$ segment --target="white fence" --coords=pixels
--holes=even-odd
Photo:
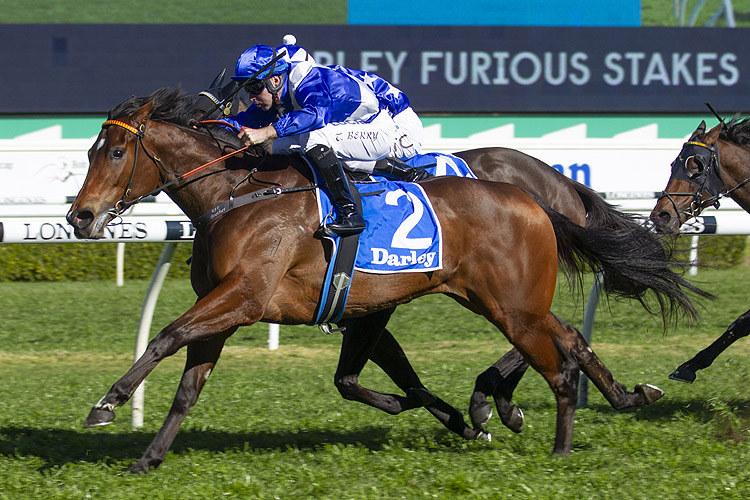
[[[683,139],[658,139],[655,125],[620,134],[611,139],[587,139],[585,126],[572,127],[535,139],[515,139],[513,125],[508,125],[463,139],[442,138],[439,125],[426,128],[425,150],[448,152],[501,145],[521,150],[548,163],[565,174],[605,194],[605,198],[625,211],[634,211],[646,216],[655,203],[654,195],[663,188],[669,176],[669,166],[681,147]],[[0,244],[79,243],[64,217],[74,196],[80,188],[88,166],[87,151],[94,139],[62,140],[60,130],[52,128],[11,140],[0,140]],[[193,239],[194,229],[177,207],[162,194],[154,202],[137,204],[123,217],[121,224],[108,227],[103,242],[118,242],[117,277],[121,282],[124,243],[145,242],[165,242],[165,247],[155,269],[144,301],[136,340],[135,357],[140,357],[147,343],[153,312],[161,287],[169,269],[176,243]],[[729,200],[725,200],[720,210],[711,211],[685,227],[683,232],[692,234],[741,235],[750,234],[750,216]],[[133,427],[143,426],[143,385],[133,399]],[[597,297],[592,291],[586,310],[583,331],[590,338]],[[269,349],[278,348],[278,325],[271,325],[269,332]],[[581,383],[585,403],[585,383]]]

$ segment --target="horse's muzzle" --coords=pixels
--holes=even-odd
[[[650,220],[653,224],[654,230],[658,233],[675,235],[679,233],[680,222],[679,217],[673,215],[667,211],[653,211],[650,216]]]
[[[67,221],[74,229],[75,236],[80,239],[97,239],[103,236],[102,231],[104,224],[95,224],[96,217],[92,211],[85,209],[77,209],[75,210],[71,210],[66,216]]]

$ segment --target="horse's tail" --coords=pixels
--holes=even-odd
[[[589,269],[603,272],[603,290],[609,295],[638,300],[646,310],[653,314],[660,312],[665,325],[678,317],[677,313],[682,312],[691,320],[695,320],[700,316],[691,299],[691,293],[702,297],[713,298],[713,296],[689,282],[673,269],[684,269],[688,264],[673,258],[671,249],[666,240],[635,222],[626,223],[627,215],[614,227],[579,226],[563,215],[555,211],[542,202],[542,206],[553,224],[557,240],[559,261],[563,270],[569,278],[574,278],[580,282],[582,273]],[[649,302],[649,290],[655,298],[659,308],[654,308]]]
[[[572,181],[571,183],[581,200],[585,208],[586,214],[586,227],[598,228],[612,230],[627,230],[641,225],[635,215],[621,212],[615,209],[615,207],[603,199],[597,192],[585,185],[578,182]]]

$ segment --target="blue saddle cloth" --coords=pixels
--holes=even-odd
[[[450,175],[464,177],[477,178],[463,159],[449,154],[439,153],[426,153],[414,157],[404,162],[413,167],[422,167],[428,172],[435,176],[441,176]]]
[[[442,233],[439,221],[428,197],[419,184],[388,180],[382,177],[373,175],[374,182],[358,183],[357,187],[362,197],[363,212],[367,227],[361,235],[355,267],[359,271],[372,273],[423,272],[442,269]],[[407,162],[412,166],[421,167],[434,175],[454,175],[476,178],[464,161],[459,158],[440,153],[430,153],[413,158]],[[319,189],[318,202],[321,221],[332,218],[332,206],[328,195]]]

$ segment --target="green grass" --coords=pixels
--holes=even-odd
[[[665,375],[711,341],[746,308],[748,269],[726,271],[701,271],[698,278],[722,299],[709,304],[703,323],[690,328],[682,326],[662,336],[660,326],[635,306],[615,302],[598,312],[593,347],[623,385],[650,382],[665,389],[668,396],[649,407],[617,412],[593,389],[587,408],[577,411],[573,455],[563,458],[549,456],[554,437],[555,403],[541,376],[530,372],[521,383],[514,401],[526,412],[526,428],[520,436],[508,432],[495,418],[490,424],[493,443],[465,442],[447,431],[423,409],[392,417],[369,407],[341,399],[332,383],[340,339],[335,335],[326,336],[313,327],[281,327],[281,350],[266,350],[266,325],[242,328],[232,337],[198,404],[190,413],[162,467],[140,478],[120,473],[140,456],[168,411],[184,361],[182,352],[164,361],[148,378],[144,430],[129,430],[130,404],[119,409],[115,426],[85,430],[80,427],[89,409],[131,364],[134,335],[146,282],[133,280],[120,289],[109,282],[71,283],[0,283],[0,499],[198,499],[213,498],[292,499],[489,498],[664,499],[747,498],[750,492],[747,383],[750,378],[750,344],[742,339],[689,385],[668,381]],[[440,396],[465,411],[474,377],[509,346],[482,320],[443,297],[431,295],[399,309],[390,324],[426,384]],[[157,307],[153,332],[186,309],[194,299],[184,281],[167,281]],[[397,391],[376,367],[367,365],[361,379],[364,385],[386,391]],[[581,311],[566,294],[560,294],[553,310],[578,325]]]
[[[189,0],[185,1],[163,0],[157,2],[146,0],[102,0],[83,2],[79,0],[25,0],[23,5],[7,0],[0,0],[0,23],[12,24],[19,23],[48,24],[86,24],[90,23],[113,24],[284,24],[347,24],[347,0],[317,0],[313,2],[305,0],[285,0],[273,3],[259,0],[246,0],[240,3],[227,0]],[[252,35],[248,32],[249,41]]]
[[[347,24],[348,0],[324,0],[313,2],[302,0],[289,0],[273,3],[250,0],[239,4],[227,0],[199,1],[195,0],[179,1],[169,0],[157,2],[143,0],[82,2],[78,0],[25,0],[22,6],[12,0],[0,0],[0,23],[70,24],[75,23],[130,24],[316,24],[328,25]],[[673,0],[641,0],[642,26],[678,26],[678,21],[673,12]],[[732,0],[737,26],[750,27],[750,0]],[[721,4],[722,0],[708,0],[701,9],[696,26],[704,26],[709,19]],[[686,19],[701,0],[688,0]],[[717,26],[724,26],[723,17]]]
[[[673,9],[674,0],[641,0],[641,18],[643,26],[680,26],[680,20],[675,15]],[[695,9],[700,6],[694,26],[699,27],[705,26],[723,3],[723,0],[687,0],[683,21],[687,24]],[[750,27],[750,0],[732,0],[735,22],[737,27]],[[726,27],[725,16],[721,15],[713,26]],[[683,0],[679,0],[680,5]]]

